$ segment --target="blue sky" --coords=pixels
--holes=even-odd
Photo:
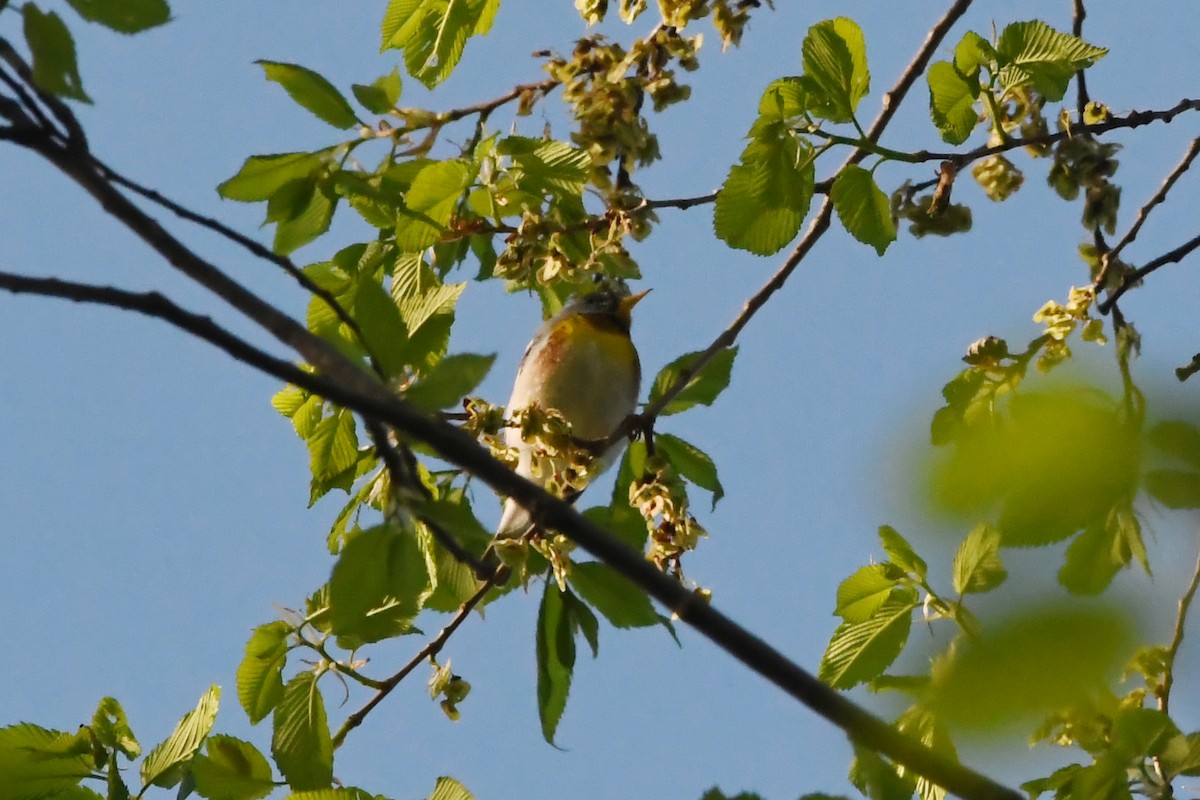
[[[8,621],[7,657],[0,661],[0,725],[24,720],[72,731],[106,694],[121,700],[144,747],[161,740],[211,683],[225,687],[217,729],[269,747],[269,729],[250,727],[235,700],[234,673],[251,628],[298,604],[330,571],[324,538],[338,499],[307,509],[307,453],[268,401],[278,385],[162,324],[103,309],[0,294],[0,607]],[[814,671],[836,621],[831,615],[838,581],[880,553],[874,530],[886,521],[907,534],[944,578],[960,528],[932,521],[910,502],[928,419],[969,342],[989,333],[1024,342],[1038,335],[1032,312],[1087,278],[1074,250],[1083,237],[1078,206],[1059,201],[1043,182],[1045,164],[1017,156],[1028,182],[1014,201],[994,205],[966,178],[955,193],[975,210],[970,236],[916,240],[903,234],[883,258],[834,229],[743,334],[732,386],[716,403],[662,424],[715,457],[728,497],[702,521],[712,534],[684,564],[690,577],[713,591],[717,606]],[[454,724],[427,697],[421,672],[377,709],[339,752],[335,773],[344,782],[395,798],[425,797],[439,774],[455,775],[481,799],[534,796],[696,798],[711,784],[782,800],[810,791],[847,792],[845,737],[686,630],[678,648],[663,631],[602,632],[599,660],[580,659],[556,751],[541,741],[536,712],[533,633],[537,595],[511,597],[467,624],[443,654],[475,688]],[[323,147],[338,134],[300,109],[251,62],[257,58],[303,63],[344,88],[390,71],[398,55],[376,53],[382,2],[337,5],[304,0],[241,4],[237,10],[177,0],[172,24],[142,36],[122,37],[75,22],[85,84],[97,105],[80,111],[96,153],[120,171],[266,242],[261,207],[221,201],[214,190],[248,155]],[[638,177],[652,198],[713,191],[737,157],[762,88],[775,77],[800,72],[799,45],[809,25],[830,16],[851,16],[864,28],[872,74],[868,119],[944,4],[797,3],[757,12],[742,48],[723,53],[709,34],[690,102],[652,119],[667,158]],[[26,153],[0,149],[0,269],[162,291],[265,345],[272,343],[173,273],[64,178]],[[711,235],[711,207],[663,211],[655,235],[632,249],[653,292],[637,309],[634,333],[646,373],[713,340],[781,261],[728,250]],[[1084,37],[1113,51],[1089,73],[1089,88],[1115,111],[1168,107],[1192,93],[1200,20],[1189,0],[1165,0],[1136,10],[1094,4]],[[471,41],[461,67],[432,101],[408,78],[402,104],[449,108],[498,96],[515,84],[541,79],[532,50],[566,49],[585,29],[568,1],[505,5],[489,38]],[[1200,348],[1193,298],[1200,287],[1194,262],[1165,268],[1121,304],[1145,338],[1136,374],[1173,402],[1195,405],[1195,385],[1172,386],[1170,372]],[[463,295],[452,350],[499,354],[481,394],[504,403],[522,349],[540,320],[535,300],[474,282]],[[1123,574],[1116,589],[1161,639],[1197,546],[1187,521],[1151,510],[1153,578]],[[1121,133],[1122,227],[1178,159],[1197,126],[1187,114],[1171,125]],[[244,283],[301,317],[306,298],[272,267],[172,220],[169,227]],[[1157,210],[1127,258],[1144,261],[1195,235],[1196,176],[1189,173],[1175,190],[1183,200]],[[1039,16],[1060,30],[1070,28],[1070,2],[979,3],[938,54],[945,59],[961,33]],[[967,745],[965,756],[1012,784],[1042,773],[1063,754],[1030,752],[1017,745]],[[896,148],[940,147],[920,82],[884,142]],[[330,235],[296,254],[301,264],[321,260],[370,233],[343,207]],[[423,643],[414,637],[372,649],[371,670],[388,675]],[[1175,709],[1185,730],[1200,727],[1199,692],[1183,680]],[[523,130],[564,134],[554,96]],[[1014,563],[1058,568],[1060,550],[1013,553]],[[885,166],[877,175],[887,190],[916,174]],[[362,703],[358,694],[341,710],[331,683],[325,687],[334,720]],[[881,714],[896,710],[886,698],[855,694]],[[1010,586],[994,602],[1018,603],[1029,587]],[[1112,376],[1110,347],[1087,359]],[[1191,640],[1180,658],[1194,672],[1200,652]],[[500,506],[480,491],[476,505],[495,519]],[[0,32],[12,37],[18,16],[0,13]]]

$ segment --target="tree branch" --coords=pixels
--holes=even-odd
[[[1172,637],[1167,649],[1166,667],[1156,692],[1158,707],[1164,714],[1169,714],[1170,693],[1174,682],[1174,664],[1183,641],[1186,621],[1192,601],[1200,585],[1200,554],[1198,556],[1191,580],[1180,599]]]
[[[1166,178],[1155,193],[1137,212],[1134,223],[1114,246],[1102,254],[1101,265],[1093,284],[1097,290],[1104,286],[1111,263],[1117,259],[1124,248],[1135,240],[1140,230],[1153,208],[1164,201],[1167,194],[1181,175],[1189,169],[1193,161],[1200,152],[1200,137],[1193,139],[1183,158]]]
[[[159,318],[214,344],[241,362],[322,396],[368,418],[377,419],[434,448],[444,459],[461,467],[528,509],[535,524],[559,531],[642,588],[665,607],[738,660],[847,733],[853,739],[968,800],[1021,800],[1021,795],[964,766],[943,757],[874,716],[834,690],[647,562],[644,556],[584,517],[570,504],[515,473],[464,432],[421,413],[401,399],[373,390],[378,384],[368,383],[369,393],[278,359],[233,336],[208,318],[185,311],[157,292],[138,293],[59,280],[0,273],[0,288],[114,306]],[[439,649],[462,620],[457,618],[434,642]],[[410,663],[405,672],[384,682],[398,682],[416,666]],[[365,707],[351,718],[360,721],[370,709]],[[383,698],[372,700],[371,709]]]
[[[1107,296],[1104,301],[1098,304],[1097,308],[1103,314],[1109,313],[1121,297],[1130,289],[1140,284],[1145,277],[1167,264],[1179,262],[1193,251],[1200,247],[1200,236],[1199,234],[1178,247],[1152,260],[1130,274],[1119,287]]]

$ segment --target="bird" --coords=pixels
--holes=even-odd
[[[598,443],[608,438],[628,416],[635,412],[640,389],[641,369],[637,351],[631,339],[631,311],[650,291],[633,294],[621,279],[597,278],[595,288],[572,299],[563,309],[542,324],[528,345],[521,360],[507,408],[511,420],[515,413],[535,406],[545,412],[557,412],[569,425],[572,440]],[[505,443],[518,452],[517,473],[545,486],[566,463],[564,458],[535,457],[534,446],[523,438],[519,427],[511,424],[505,431]],[[494,535],[498,540],[522,537],[530,530],[532,522],[527,511],[509,497]],[[595,457],[587,466],[586,478],[591,479],[610,466],[625,444],[620,440]]]

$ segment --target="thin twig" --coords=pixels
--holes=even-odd
[[[1200,247],[1200,235],[1197,235],[1183,244],[1151,261],[1131,273],[1124,280],[1120,286],[1105,298],[1097,307],[1102,314],[1107,314],[1128,290],[1140,284],[1145,277],[1165,265],[1179,262],[1193,251]]]
[[[1153,208],[1162,203],[1175,183],[1189,168],[1200,151],[1200,137],[1193,139],[1183,158],[1166,178],[1152,197],[1138,210],[1134,222],[1118,242],[1102,256],[1100,269],[1092,285],[1098,289],[1103,286],[1111,263],[1118,258],[1124,248],[1134,241]]]
[[[332,744],[335,749],[341,746],[348,734],[362,723],[368,714],[415,669],[423,662],[439,653],[453,634],[488,593],[496,584],[499,577],[504,574],[504,570],[497,570],[483,582],[474,595],[464,602],[450,622],[397,672],[382,682],[376,692],[360,709],[349,715],[332,738]]]
[[[1090,99],[1086,84],[1085,70],[1081,69],[1075,73],[1077,90],[1076,99],[1078,119],[1083,120],[1086,109]],[[1087,14],[1083,0],[1073,0],[1073,12],[1072,33],[1077,39],[1082,39],[1084,22]]]
[[[157,317],[218,346],[234,358],[370,418],[377,419],[432,447],[440,456],[470,472],[498,492],[509,496],[530,512],[532,520],[541,527],[557,530],[609,565],[739,661],[848,734],[853,739],[968,800],[1022,800],[1023,796],[956,762],[947,759],[905,735],[824,684],[794,662],[648,563],[641,552],[634,550],[580,514],[572,505],[515,473],[462,430],[424,415],[406,402],[383,391],[362,391],[356,386],[304,370],[261,351],[220,328],[208,318],[186,312],[157,293],[138,294],[117,289],[0,273],[0,288],[115,306]]]
[[[832,217],[832,203],[827,196],[802,238],[779,269],[744,305],[742,310],[730,325],[696,358],[682,370],[676,381],[657,400],[646,407],[639,421],[627,420],[613,436],[618,439],[629,435],[639,424],[645,426],[654,420],[662,411],[718,352],[733,345],[741,331],[756,313],[785,282],[828,228]],[[924,70],[932,56],[952,27],[971,5],[971,0],[956,0],[929,32],[923,44],[890,91],[884,94],[881,111],[866,133],[870,144],[878,141],[910,89]],[[848,165],[858,163],[869,154],[867,149],[857,147],[847,161]]]
[[[1165,714],[1169,713],[1170,694],[1174,681],[1174,664],[1184,638],[1186,620],[1194,597],[1200,585],[1200,554],[1198,556],[1190,583],[1178,603],[1178,609],[1171,641],[1168,646],[1165,670],[1156,691],[1159,709]]]
[[[1175,375],[1180,382],[1186,381],[1190,377],[1200,371],[1200,353],[1196,353],[1188,364],[1175,369]]]
[[[317,285],[288,257],[281,255],[215,219],[196,213],[165,196],[123,175],[93,156],[92,161],[101,174],[114,183],[127,189],[170,211],[179,217],[214,232],[240,246],[255,256],[279,266],[304,289],[322,300],[355,335],[368,353],[370,348],[356,320],[349,314],[332,293]]]

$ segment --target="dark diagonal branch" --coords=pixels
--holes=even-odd
[[[113,306],[160,318],[221,348],[239,361],[322,396],[367,418],[378,420],[432,447],[440,456],[470,472],[497,491],[521,504],[539,526],[559,531],[642,588],[665,607],[738,660],[847,733],[855,742],[878,752],[957,795],[970,800],[1020,800],[1021,795],[964,766],[943,757],[874,716],[819,680],[645,560],[644,556],[581,515],[569,502],[559,499],[514,472],[463,431],[427,416],[367,379],[365,392],[354,385],[301,369],[253,347],[216,325],[210,319],[185,311],[158,293],[137,293],[46,278],[36,278],[0,273],[0,288]],[[432,642],[438,649],[469,612],[469,608]],[[351,718],[357,724],[383,697],[379,697]],[[398,683],[415,667],[412,663],[390,680]]]
[[[648,426],[718,352],[733,345],[741,331],[750,320],[783,285],[829,227],[833,209],[832,202],[826,197],[802,238],[779,269],[745,304],[735,319],[701,354],[682,370],[674,384],[643,411],[641,422],[629,421],[614,434],[616,438],[627,436],[639,425]],[[971,0],[956,0],[930,30],[924,42],[892,88],[883,95],[883,107],[866,133],[867,141],[872,144],[878,141],[909,91],[921,74],[947,34],[971,5]],[[870,153],[868,149],[857,147],[847,161],[848,165],[858,163]]]
[[[1165,714],[1169,713],[1170,696],[1174,681],[1174,666],[1185,634],[1185,625],[1191,605],[1200,585],[1200,556],[1198,556],[1191,579],[1178,603],[1177,613],[1171,640],[1167,648],[1165,669],[1155,693],[1157,697],[1158,707]]]
[[[1118,242],[1110,249],[1105,251],[1101,259],[1101,265],[1093,284],[1098,289],[1105,285],[1110,266],[1120,255],[1124,248],[1134,241],[1152,210],[1164,201],[1168,193],[1178,179],[1188,170],[1200,151],[1200,137],[1194,138],[1184,156],[1163,182],[1153,196],[1138,210],[1134,222]]]
[[[1200,234],[1174,249],[1148,262],[1128,275],[1119,287],[1107,296],[1097,307],[1101,313],[1106,314],[1110,312],[1121,297],[1129,290],[1140,284],[1145,277],[1168,264],[1180,262],[1188,255],[1200,247]]]

